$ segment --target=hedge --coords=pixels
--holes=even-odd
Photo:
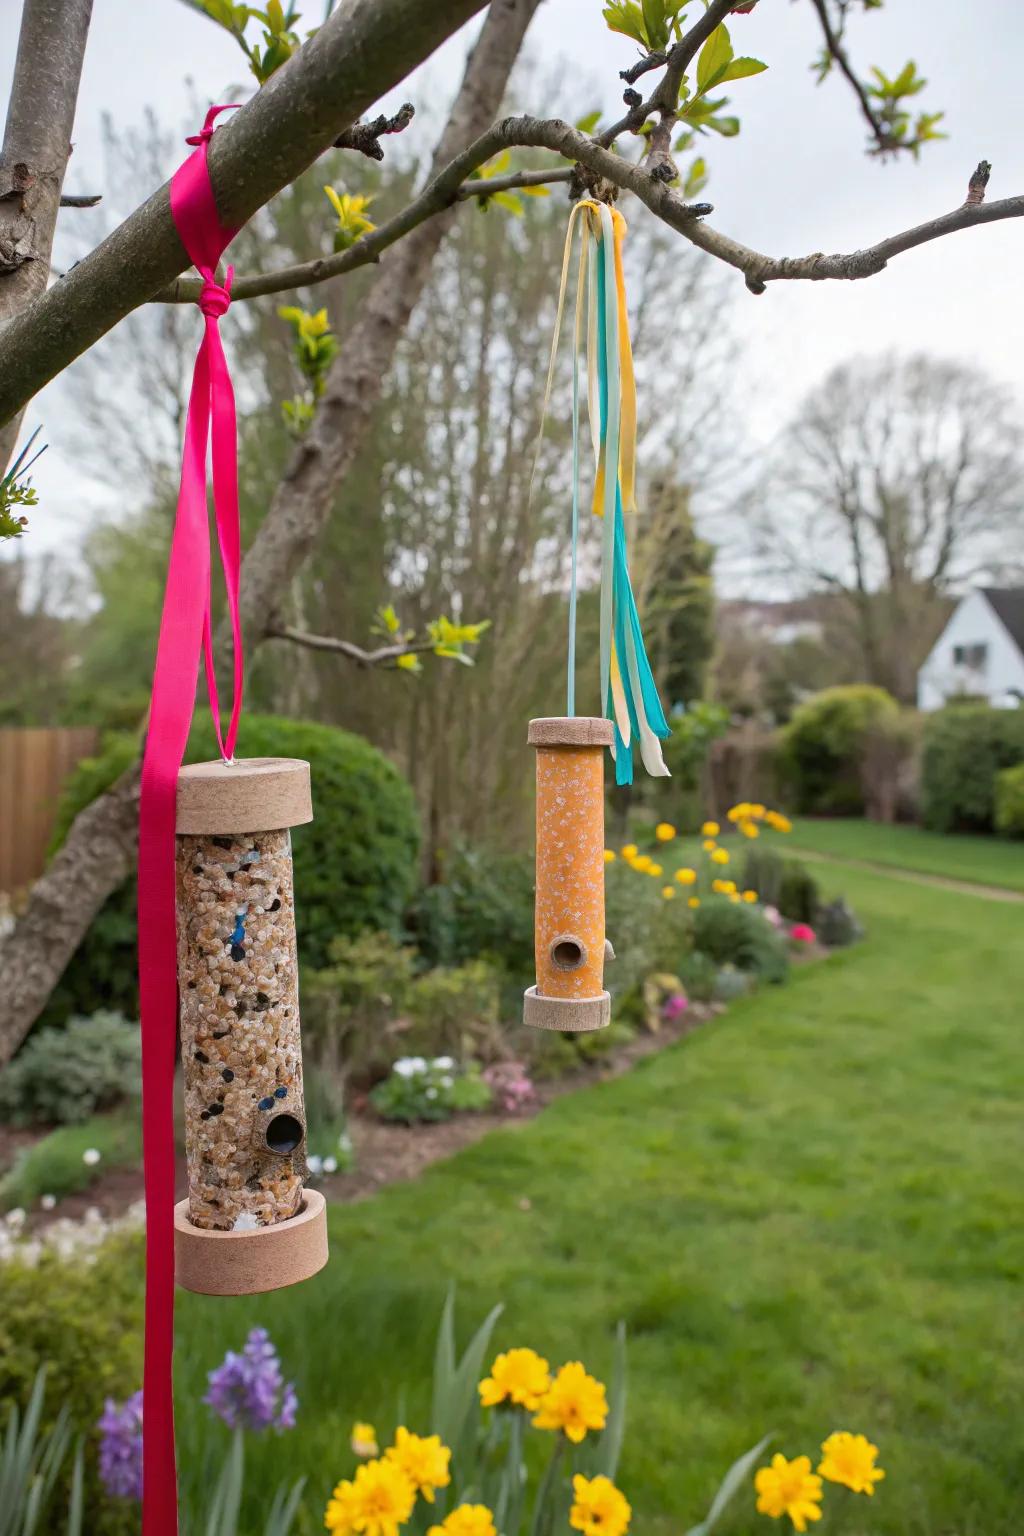
[[[859,815],[865,810],[861,762],[868,733],[882,721],[897,719],[900,707],[885,689],[865,684],[828,687],[801,704],[780,734],[779,767],[795,809],[806,814]]]
[[[1024,709],[1002,710],[980,703],[957,703],[928,715],[925,726],[922,765],[921,806],[923,825],[940,833],[957,830],[992,831],[996,820],[996,780],[1001,771],[1024,763]]]

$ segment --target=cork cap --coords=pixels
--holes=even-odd
[[[529,722],[528,744],[538,747],[610,747],[613,741],[614,726],[612,721],[599,717],[547,717],[534,719]]]
[[[179,1202],[174,1208],[175,1276],[178,1286],[201,1294],[235,1296],[258,1294],[296,1284],[317,1274],[328,1261],[326,1202],[320,1192],[306,1188],[298,1215],[279,1223],[242,1231],[211,1231],[193,1226],[188,1217],[188,1199]]]
[[[285,758],[240,759],[230,764],[219,760],[189,765],[180,770],[177,788],[176,833],[208,835],[280,830],[312,821],[309,763],[302,760]]]

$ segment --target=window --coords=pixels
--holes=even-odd
[[[962,667],[975,672],[983,672],[986,668],[988,647],[986,643],[957,644],[953,648],[953,661],[955,666]]]

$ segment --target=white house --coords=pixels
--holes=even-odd
[[[973,694],[998,707],[1015,707],[1024,701],[1024,588],[978,588],[961,600],[918,673],[917,701],[920,711],[938,710],[950,696]]]

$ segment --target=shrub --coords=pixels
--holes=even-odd
[[[99,1116],[82,1124],[63,1126],[19,1153],[14,1164],[0,1182],[0,1207],[7,1209],[14,1207],[28,1208],[42,1196],[48,1194],[57,1198],[86,1189],[107,1170],[137,1163],[141,1156],[141,1128],[138,1113],[127,1112],[116,1115]],[[96,1152],[99,1157],[85,1156]]]
[[[498,1023],[499,1001],[499,980],[493,964],[482,958],[456,967],[437,967],[416,977],[408,997],[408,1013],[411,1027],[402,1036],[404,1045],[414,1053],[431,1053],[490,1061],[502,1055],[502,1041]]]
[[[925,726],[922,771],[922,819],[925,826],[934,831],[946,832],[956,830],[991,831],[994,825],[996,777],[1001,770],[1024,763],[1024,710],[999,710],[984,704],[965,703],[949,706],[928,716]]]
[[[997,774],[995,796],[995,828],[1001,834],[1011,836],[1024,836],[1024,763],[1014,767],[1004,769]]]
[[[847,946],[863,938],[864,930],[852,909],[843,897],[839,897],[819,909],[817,921],[817,936],[821,943],[831,948]]]
[[[18,1127],[82,1123],[97,1111],[107,1110],[137,1095],[140,1088],[141,1039],[138,1025],[125,1020],[122,1015],[104,1010],[88,1018],[72,1017],[66,1029],[46,1028],[35,1033],[0,1078],[0,1116],[8,1123]]]
[[[798,810],[803,812],[843,815],[862,814],[864,807],[862,760],[867,734],[884,720],[898,718],[898,705],[885,689],[863,684],[829,687],[801,704],[780,734],[780,763]]]
[[[732,965],[769,983],[780,983],[786,979],[788,960],[784,946],[757,906],[709,896],[693,914],[693,948],[720,966]]]
[[[265,715],[245,715],[239,733],[238,753],[246,756],[291,755],[311,762],[315,821],[293,830],[299,958],[302,966],[323,967],[332,937],[373,928],[398,932],[415,883],[419,840],[418,822],[411,788],[392,764],[363,738],[330,726]],[[105,906],[72,961],[47,1010],[46,1022],[62,1023],[69,1012],[89,1012],[104,1004],[137,1014],[134,882],[128,882]],[[114,781],[135,756],[136,742],[129,736],[106,737],[102,757],[80,764],[68,782],[59,808],[54,846],[59,846],[76,814]],[[188,761],[200,761],[218,755],[209,714],[198,715],[189,741]]]
[[[410,923],[422,954],[432,966],[453,966],[481,957],[498,966],[510,983],[509,992],[520,991],[533,981],[534,869],[528,856],[491,854],[478,848],[456,847],[445,858],[443,880],[422,890],[410,910]]]
[[[716,1001],[723,1002],[733,1001],[749,992],[751,987],[751,977],[748,973],[728,964],[718,971],[714,981],[713,996]]]
[[[677,969],[679,977],[689,998],[694,1001],[705,1002],[711,1001],[714,997],[717,972],[716,964],[710,957],[699,950],[693,950],[682,957]]]
[[[745,857],[741,885],[743,889],[753,889],[762,903],[778,908],[785,867],[783,857],[773,849],[751,845]]]
[[[817,882],[804,865],[795,860],[786,862],[783,867],[776,905],[783,916],[791,921],[813,924],[816,920],[820,899],[820,890]]]
[[[460,1069],[451,1057],[441,1056],[431,1060],[421,1057],[406,1057],[396,1061],[389,1076],[372,1091],[370,1097],[376,1111],[383,1119],[408,1123],[445,1121],[459,1111],[481,1111],[491,1103],[492,1091],[474,1062]]]
[[[871,820],[886,823],[917,819],[919,792],[919,756],[924,718],[912,709],[904,709],[894,716],[885,713],[867,727],[862,741],[860,765],[866,815]]]

